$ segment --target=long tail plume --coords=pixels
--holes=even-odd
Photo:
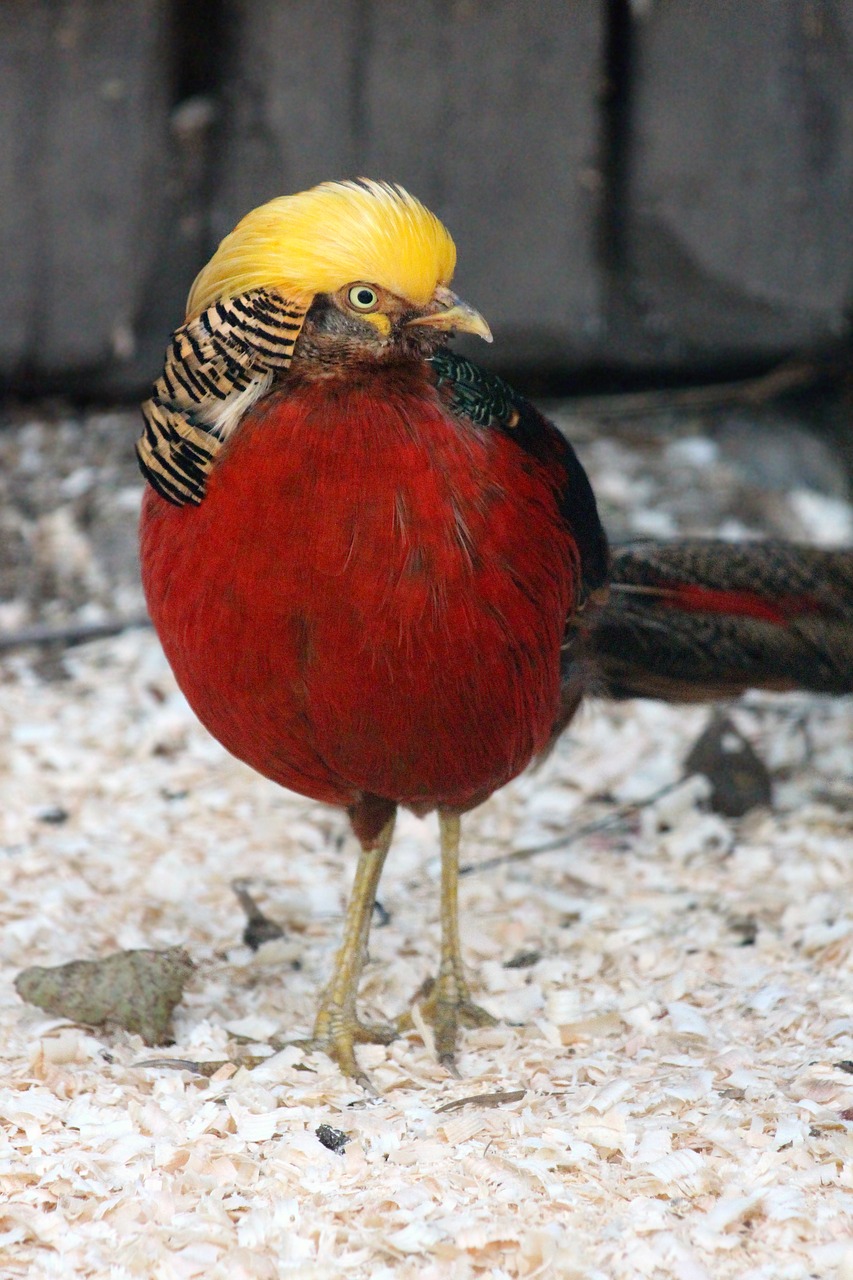
[[[600,692],[612,698],[649,697],[678,703],[733,697],[752,687],[775,690],[799,689],[838,695],[853,691],[853,550],[825,550],[779,541],[734,544],[718,540],[691,540],[669,543],[644,542],[618,547],[613,550],[610,597],[588,631],[588,655],[596,673]]]

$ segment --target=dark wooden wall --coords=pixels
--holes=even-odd
[[[152,377],[192,277],[221,236],[251,205],[326,178],[365,174],[401,181],[446,219],[459,245],[458,287],[489,317],[498,339],[493,358],[506,366],[571,371],[630,368],[690,371],[754,362],[833,340],[845,332],[853,293],[853,0],[407,0],[4,0],[0,5],[0,375],[16,390],[132,395]]]

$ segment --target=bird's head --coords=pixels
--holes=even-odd
[[[327,182],[305,192],[274,199],[247,214],[226,238],[192,284],[186,313],[189,321],[219,300],[243,295],[254,289],[276,290],[301,320],[301,332],[293,354],[294,367],[310,360],[318,372],[342,362],[400,354],[429,355],[454,331],[473,333],[491,342],[491,331],[482,316],[449,289],[457,257],[454,242],[440,220],[400,186],[364,180]]]
[[[136,446],[143,472],[161,496],[178,505],[200,503],[217,450],[256,403],[286,377],[351,377],[358,368],[373,371],[377,361],[394,362],[430,358],[454,330],[492,339],[486,320],[449,290],[457,255],[451,237],[438,219],[398,185],[361,180],[325,183],[305,192],[272,200],[249,213],[223,241],[191,286],[185,323],[171,336],[162,372],[142,410],[146,426]]]

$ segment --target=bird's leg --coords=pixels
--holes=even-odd
[[[397,1035],[396,1029],[390,1025],[361,1023],[356,1016],[356,1001],[359,981],[367,952],[367,945],[374,902],[383,866],[392,838],[394,818],[393,812],[374,842],[363,841],[346,915],[343,940],[335,960],[333,974],[323,993],[315,1022],[311,1046],[322,1049],[337,1063],[344,1074],[355,1078],[370,1088],[369,1080],[357,1064],[354,1049],[356,1043],[390,1043]]]
[[[441,954],[439,972],[421,1005],[422,1016],[434,1027],[437,1056],[440,1062],[455,1074],[455,1055],[458,1026],[477,1027],[495,1025],[497,1019],[472,1001],[461,957],[458,922],[458,893],[460,820],[459,815],[441,809],[439,816],[441,847]],[[411,1014],[404,1014],[397,1024],[403,1029],[412,1025]]]

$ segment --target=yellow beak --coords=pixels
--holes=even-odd
[[[490,344],[494,339],[486,320],[472,307],[447,288],[439,286],[432,297],[439,309],[424,315],[416,317],[406,323],[406,327],[427,326],[444,331],[452,331],[474,334]]]

